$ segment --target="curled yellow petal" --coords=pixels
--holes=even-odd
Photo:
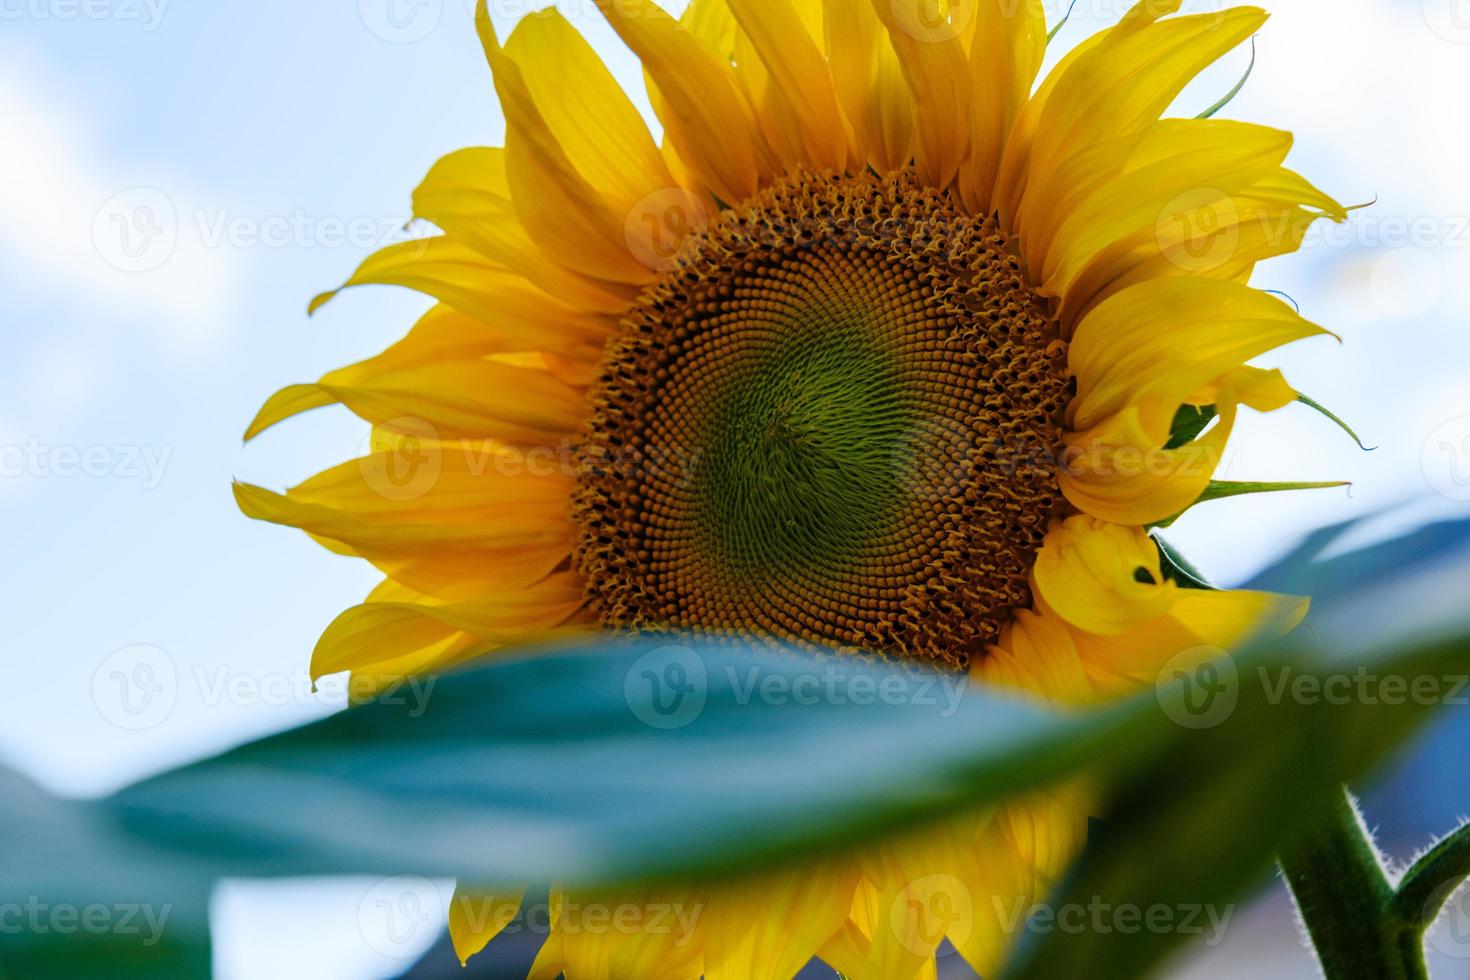
[[[488,15],[486,0],[479,0],[474,18],[506,119],[506,169],[508,181],[520,220],[536,242],[565,265],[587,275],[616,282],[642,284],[653,278],[653,271],[639,261],[626,244],[626,216],[616,203],[611,203],[576,168],[537,103],[520,64],[501,47]]]
[[[1278,298],[1241,284],[1200,277],[1177,277],[1146,282],[1118,293],[1096,307],[1078,327],[1068,353],[1079,391],[1070,412],[1073,430],[1088,430],[1132,405],[1139,407],[1139,424],[1163,446],[1176,410],[1193,392],[1256,357],[1289,342],[1328,332],[1304,319]]]
[[[1105,634],[1118,634],[1164,613],[1173,602],[1177,586],[1165,580],[1160,569],[1157,548],[1143,530],[1080,515],[1055,524],[1037,556],[1033,576],[1039,600],[1066,622],[1086,631]]]

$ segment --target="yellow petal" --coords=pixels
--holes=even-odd
[[[1000,204],[1003,218],[1025,235],[1032,209],[1048,209],[1050,197],[1070,186],[1059,174],[1064,159],[1104,143],[1140,134],[1161,115],[1192,77],[1258,29],[1266,15],[1255,7],[1159,20],[1179,7],[1177,0],[1144,0],[1129,12],[1117,27],[1094,36],[1058,64],[1022,115],[1002,167]]]
[[[822,52],[792,3],[766,0],[728,0],[732,12],[793,113],[806,152],[805,161],[812,168],[843,173],[847,166],[847,142],[830,71]]]
[[[570,553],[576,534],[570,512],[571,476],[525,465],[523,456],[486,455],[492,451],[466,442],[453,451],[436,444],[409,439],[405,446],[335,467],[282,495],[241,483],[235,486],[236,501],[246,516],[303,529],[334,550],[368,559],[387,575],[423,593],[447,599],[473,600],[499,590],[525,587],[544,578]]]
[[[1107,636],[1078,631],[1073,638],[1097,694],[1106,698],[1121,696],[1157,685],[1160,670],[1178,655],[1199,649],[1203,659],[1234,649],[1261,630],[1268,628],[1283,634],[1296,627],[1305,616],[1309,604],[1307,599],[1262,592],[1231,590],[1216,591],[1181,589],[1167,614],[1121,634]]]
[[[997,976],[1023,932],[1028,911],[1052,894],[1085,842],[1089,816],[1094,810],[1090,793],[1078,786],[1063,786],[1001,805],[993,818],[980,826],[979,832],[959,841],[956,877],[966,882],[975,899],[974,924],[962,934],[951,933],[950,938],[957,950],[977,973],[986,977]]]
[[[976,895],[956,872],[958,863],[954,842],[945,826],[880,846],[864,865],[864,876],[873,888],[863,917],[872,921],[866,968],[858,972],[873,978],[900,978],[916,980],[932,969],[938,948],[945,938],[967,936],[974,926]]]
[[[474,18],[506,119],[506,169],[509,188],[522,224],[541,248],[569,267],[594,278],[639,285],[652,280],[654,272],[636,258],[626,242],[626,211],[608,200],[578,170],[562,146],[532,94],[521,65],[501,48],[489,18],[485,0],[479,0]]]
[[[469,890],[457,885],[451,904],[449,915],[449,934],[457,956],[463,966],[513,921],[523,899],[523,891],[495,893]]]
[[[555,8],[521,19],[505,44],[505,54],[520,65],[526,86],[543,119],[577,171],[614,206],[627,212],[645,197],[675,186],[643,119],[594,50]]]
[[[540,354],[541,366],[571,386],[587,384],[600,356],[595,336],[556,329],[550,320],[539,329],[507,317],[493,325],[445,306],[438,306],[429,311],[403,339],[375,357],[324,375],[317,384],[287,386],[269,399],[252,422],[244,437],[248,441],[282,420],[318,407],[338,403],[344,392],[405,390],[409,383],[405,371],[422,378],[422,370],[450,361],[476,362],[517,351],[543,347],[559,351],[553,363]],[[373,402],[357,401],[365,414]]]
[[[1298,250],[1313,222],[1325,217],[1339,222],[1347,217],[1342,207],[1290,170],[1278,168],[1237,193],[1222,197],[1208,188],[1184,193],[1161,209],[1156,224],[1124,236],[1095,254],[1065,287],[1058,316],[1065,334],[1100,301],[1140,281],[1175,276],[1207,276],[1218,279],[1247,281],[1256,262]]]
[[[1118,634],[1163,614],[1174,602],[1177,585],[1162,578],[1156,545],[1141,528],[1122,526],[1079,514],[1053,526],[1036,558],[1033,576],[1038,599],[1061,619],[1081,629],[1100,634]]]
[[[498,148],[474,147],[453,152],[437,162],[413,194],[414,215],[428,221],[498,265],[518,272],[548,294],[580,310],[620,314],[636,295],[627,287],[583,276],[560,264],[533,242],[521,223],[507,184],[504,150]]]
[[[722,54],[728,60],[735,49],[736,39],[740,29],[726,0],[693,0],[680,18],[680,24],[687,30],[706,44],[713,51]]]
[[[1139,424],[1162,445],[1166,440],[1174,414],[1190,393],[1255,357],[1291,341],[1327,332],[1302,318],[1280,299],[1244,285],[1197,277],[1178,277],[1142,283],[1118,293],[1096,307],[1079,326],[1069,350],[1069,363],[1077,379],[1078,395],[1070,411],[1073,429],[1086,430],[1130,406],[1140,406]]]
[[[839,101],[854,130],[864,160],[881,174],[907,168],[914,155],[915,108],[897,55],[873,9],[871,0],[825,0],[824,23],[830,66]]]
[[[1214,405],[1223,402],[1232,402],[1246,405],[1260,412],[1272,412],[1291,404],[1299,398],[1299,393],[1286,382],[1284,375],[1278,370],[1245,366],[1231,371],[1193,393],[1187,400],[1190,405]]]
[[[688,887],[626,888],[614,894],[569,893],[553,890],[551,905],[552,932],[547,944],[553,955],[538,959],[533,974],[552,978],[561,972],[569,980],[633,980],[689,980],[700,976],[704,923],[709,904],[706,896]]]
[[[1202,436],[1174,450],[1163,449],[1164,439],[1153,426],[1144,426],[1138,405],[1129,405],[1092,429],[1068,435],[1065,463],[1058,480],[1069,503],[1085,513],[1115,523],[1142,526],[1176,516],[1197,502],[1219,465],[1239,412],[1234,402],[1219,403],[1219,421]]]
[[[797,868],[765,873],[731,883],[713,892],[705,923],[705,980],[789,980],[844,926],[860,872],[854,862],[835,859],[821,862],[809,862]]]
[[[517,349],[565,349],[569,341],[584,344],[604,340],[613,325],[606,317],[578,310],[544,292],[518,272],[492,261],[467,245],[446,236],[395,244],[368,257],[341,289],[367,285],[397,285],[417,290],[461,311],[509,331],[520,328],[528,333],[566,333],[567,341],[551,336],[544,344]],[[312,314],[336,296],[340,289],[317,296],[308,309]]]
[[[930,187],[949,187],[971,145],[969,65],[959,30],[946,18],[935,18],[933,0],[872,0],[874,9],[886,29],[916,106],[917,132],[916,169],[921,180]]]
[[[1186,197],[1196,207],[1230,197],[1276,169],[1291,146],[1291,134],[1268,128],[1223,120],[1165,120],[1151,127],[1114,176],[1094,188],[1079,178],[1083,190],[1056,196],[1057,206],[1052,214],[1038,215],[1035,229],[1028,229],[1027,245],[1033,271],[1049,294],[1062,296],[1083,265],[1114,242],[1158,227],[1162,216]]]
[[[247,442],[266,430],[284,420],[313,409],[335,404],[336,398],[316,385],[306,384],[289,385],[273,394],[262,407],[246,431],[243,439]]]
[[[377,590],[368,602],[344,611],[320,637],[311,661],[313,679],[346,670],[393,672],[405,677],[440,670],[460,661],[463,652],[472,648],[483,651],[489,645],[500,645],[566,624],[585,602],[582,580],[573,573],[560,571],[522,589],[506,590],[489,597],[459,602],[442,602],[398,586]]]
[[[393,426],[434,439],[490,439],[559,452],[582,427],[588,410],[582,393],[546,371],[512,366],[490,359],[465,359],[405,368],[352,383],[323,383],[318,386],[358,416],[377,425]]]
[[[1247,367],[1232,369],[1184,400],[1191,404],[1202,404],[1198,399],[1213,399],[1220,416],[1217,424],[1202,436],[1176,449],[1164,450],[1157,429],[1143,423],[1138,405],[1129,406],[1090,430],[1068,436],[1066,466],[1060,474],[1060,483],[1067,500],[1084,512],[1114,522],[1145,525],[1173,518],[1198,502],[1220,462],[1238,416],[1238,409],[1243,403],[1259,411],[1274,411],[1294,402],[1298,396],[1278,372]]]
[[[1059,620],[1027,610],[1017,610],[1001,640],[972,663],[971,677],[980,682],[1037,695],[1049,702],[1064,704],[1084,704],[1092,700],[1092,692],[1071,634]]]
[[[755,122],[728,61],[648,0],[597,0],[599,8],[617,33],[639,58],[658,90],[663,108],[660,118],[680,157],[695,171],[706,186],[728,204],[743,200],[756,192],[761,175],[757,165],[759,140]]]
[[[965,191],[966,202],[975,213],[989,213],[994,207],[994,190],[1006,142],[1023,105],[1027,102],[1045,53],[1047,37],[1045,13],[1040,0],[1010,0],[1006,2],[980,1],[974,19],[974,35],[969,46],[972,119],[970,153],[960,169],[960,185]]]

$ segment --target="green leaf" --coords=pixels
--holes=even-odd
[[[99,805],[55,799],[14,773],[0,769],[0,924],[0,976],[54,980],[209,978],[211,969],[207,906],[211,877],[198,867],[119,832],[110,813]]]

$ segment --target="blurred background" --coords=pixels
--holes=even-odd
[[[97,796],[148,773],[341,708],[342,686],[311,689],[305,666],[319,630],[374,584],[367,566],[332,556],[300,534],[246,521],[230,500],[233,476],[278,488],[363,451],[367,428],[342,410],[312,412],[242,450],[241,432],[267,394],[373,353],[398,337],[428,303],[405,290],[355,290],[307,321],[307,299],[339,283],[367,253],[404,235],[410,191],[437,157],[460,146],[499,144],[504,126],[471,25],[472,0],[329,0],[227,4],[201,0],[0,0],[0,524],[8,547],[6,683],[0,693],[0,760],[64,795]],[[1303,253],[1265,265],[1255,284],[1289,294],[1309,317],[1343,337],[1301,344],[1278,359],[1297,388],[1342,414],[1376,450],[1367,454],[1305,406],[1243,421],[1221,479],[1352,480],[1352,489],[1238,499],[1197,508],[1171,536],[1206,573],[1227,584],[1243,581],[1314,526],[1412,501],[1391,516],[1398,525],[1465,509],[1470,499],[1470,101],[1470,4],[1463,0],[1292,0],[1280,3],[1258,41],[1255,75],[1225,114],[1296,132],[1292,165],[1346,204],[1375,202],[1342,227],[1317,227]],[[402,975],[440,935],[447,883],[399,881],[224,883],[212,903],[217,977],[241,980],[282,975],[351,980]],[[1455,709],[1367,795],[1367,814],[1390,852],[1403,859],[1470,808],[1470,787],[1439,770],[1464,758],[1470,712]],[[1252,908],[1239,910],[1214,946],[1199,943],[1178,966],[1178,977],[1297,977],[1313,971],[1278,883]],[[588,35],[652,121],[638,68],[586,0],[557,4]],[[1243,74],[1252,54],[1242,47],[1186,91],[1176,113],[1192,115],[1214,102]],[[1082,0],[1052,47],[1058,53],[1125,12],[1126,0]],[[1435,977],[1470,977],[1470,945],[1441,942]],[[500,30],[545,2],[501,0],[491,5]],[[1054,24],[1067,4],[1046,3]]]

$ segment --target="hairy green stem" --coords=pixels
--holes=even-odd
[[[1393,901],[1392,910],[1395,919],[1407,926],[1416,926],[1421,934],[1432,924],[1454,892],[1470,875],[1470,824],[1465,824],[1442,840],[1422,856],[1403,876]]]
[[[1427,980],[1422,947],[1423,918],[1408,923],[1395,913],[1396,894],[1345,790],[1318,825],[1281,851],[1280,862],[1327,980]]]

